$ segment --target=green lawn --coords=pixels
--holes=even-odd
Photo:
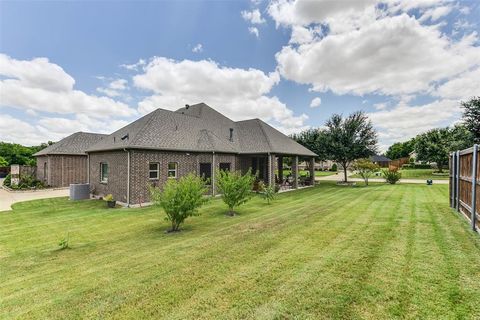
[[[409,169],[407,170],[400,170],[400,171],[402,175],[402,179],[414,179],[425,180],[429,179],[436,180],[448,180],[449,178],[449,172],[444,170],[444,173],[434,173],[434,169]],[[355,175],[351,175],[351,177],[356,178],[360,178],[362,177],[358,174],[353,174]],[[382,176],[377,176],[373,175],[369,178],[382,178]]]
[[[317,177],[328,176],[337,174],[337,172],[327,171],[315,171],[315,176]],[[299,174],[304,176],[308,176],[309,175],[309,171],[305,170],[301,171],[299,171]],[[291,171],[289,170],[283,170],[284,174],[284,176],[291,174]]]
[[[270,206],[257,197],[237,211],[241,214],[232,218],[224,215],[225,208],[218,198],[200,210],[202,215],[188,220],[183,231],[177,234],[165,234],[168,225],[156,208],[120,209],[106,209],[102,201],[70,202],[66,199],[50,199],[16,204],[13,212],[0,212],[0,319],[131,318],[212,319],[216,318],[259,319],[360,319],[480,319],[480,237],[472,232],[464,220],[448,207],[448,185],[373,185],[369,187],[342,187],[323,182],[320,186],[282,194]],[[61,251],[56,250],[57,243],[69,231],[72,248]]]

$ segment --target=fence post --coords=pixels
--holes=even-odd
[[[458,151],[456,151],[456,194],[456,202],[455,207],[458,212],[460,212],[460,193],[459,195],[460,189],[460,152]]]
[[[450,206],[451,208],[455,208],[455,201],[456,197],[455,193],[456,189],[455,178],[456,170],[455,153],[451,151],[450,156],[450,169],[449,167],[450,173],[450,181],[449,179],[450,185]]]
[[[476,196],[477,174],[478,150],[478,146],[476,143],[473,148],[472,171],[472,199],[471,208],[472,212],[471,213],[471,218],[472,228],[475,232],[476,228]]]

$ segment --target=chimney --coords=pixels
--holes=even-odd
[[[185,107],[187,110],[189,109],[190,105],[188,104],[186,104]]]
[[[230,128],[230,141],[233,141],[233,133],[234,129],[232,128]]]

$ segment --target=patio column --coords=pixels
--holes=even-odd
[[[298,179],[299,175],[298,168],[298,156],[294,156],[293,158],[292,156],[292,170],[293,184],[293,188],[298,188]]]
[[[283,180],[283,158],[284,157],[280,156],[277,158],[278,162],[278,177],[281,184]]]
[[[271,187],[274,187],[275,183],[275,155],[273,154],[269,154],[268,157],[268,168],[267,172],[268,176],[268,182]]]
[[[309,169],[310,173],[311,185],[313,186],[315,183],[315,158],[313,157],[311,157],[310,162],[310,167]]]

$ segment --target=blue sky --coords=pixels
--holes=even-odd
[[[382,150],[395,141],[401,141],[430,128],[452,124],[460,118],[459,102],[479,93],[480,64],[479,37],[480,6],[478,1],[423,0],[401,1],[394,0],[324,1],[254,1],[70,2],[0,2],[0,112],[5,120],[0,127],[0,140],[30,144],[59,139],[75,131],[110,132],[158,107],[175,110],[184,104],[203,101],[236,120],[259,117],[286,133],[321,126],[332,113],[348,113],[360,109],[368,113],[378,130]]]

